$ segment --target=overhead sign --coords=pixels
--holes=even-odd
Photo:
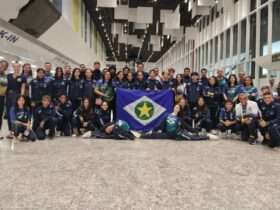
[[[12,43],[16,43],[19,39],[20,37],[16,35],[11,33],[8,31],[1,29],[0,30],[0,39],[2,39]]]

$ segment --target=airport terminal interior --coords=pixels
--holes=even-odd
[[[0,13],[0,209],[38,210],[135,209],[192,209],[280,209],[280,0],[7,0],[1,2]]]

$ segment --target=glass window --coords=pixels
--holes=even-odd
[[[256,66],[254,61],[252,62],[251,63],[251,67],[250,76],[253,78],[255,78],[255,68]]]
[[[250,3],[250,11],[252,11],[256,9],[256,6],[257,0],[251,0]]]
[[[213,44],[213,40],[211,40],[210,43],[210,65],[213,61],[213,57],[214,51]]]
[[[272,53],[275,53],[280,52],[280,29],[279,25],[280,21],[280,0],[278,0],[273,2],[273,15],[272,32]]]
[[[254,14],[250,16],[250,53],[249,51],[251,58],[255,58],[256,54],[256,14]]]
[[[85,39],[84,40],[87,44],[87,37],[88,39],[87,35],[88,31],[88,26],[87,28],[88,24],[88,20],[87,11],[85,11],[84,19],[85,23],[85,27],[84,36]]]
[[[246,30],[247,24],[246,19],[242,21],[241,24],[241,53],[245,53],[246,51]]]
[[[223,59],[224,58],[223,53],[224,55],[224,49],[223,51],[224,47],[224,35],[223,32],[220,36],[220,59]]]
[[[230,55],[230,40],[231,36],[230,33],[230,29],[229,28],[226,32],[226,57],[227,59]]]
[[[233,30],[233,54],[234,56],[237,55],[238,40],[238,25],[236,25],[238,24],[234,25]]]
[[[211,22],[215,21],[214,20],[215,7],[212,7],[211,11],[210,12],[211,18]]]
[[[208,42],[206,43],[205,52],[205,65],[209,64],[208,63]]]
[[[261,0],[261,4],[263,4],[267,2],[269,0]]]
[[[81,22],[81,36],[83,39],[84,35],[84,31],[85,25],[84,19],[85,13],[85,6],[82,2],[81,5],[81,20],[80,18]]]
[[[260,67],[259,70],[259,77],[262,78],[266,78],[268,75],[268,69],[267,69]]]
[[[199,47],[197,54],[198,54],[197,64],[198,70],[200,67],[200,54],[201,48]]]
[[[217,63],[218,59],[218,35],[215,39],[215,63]]]
[[[261,10],[260,31],[260,55],[263,56],[268,54],[268,7],[266,7]]]
[[[201,50],[201,64],[203,67],[204,64],[205,58],[205,54],[204,51],[205,53],[204,48],[205,48],[204,45],[202,45]]]
[[[90,48],[92,48],[93,41],[92,37],[93,39],[93,23],[94,22],[90,21],[90,37],[89,35],[90,41]]]

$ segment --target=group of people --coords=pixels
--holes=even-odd
[[[272,147],[280,146],[280,105],[277,104],[279,94],[275,94],[269,85],[262,87],[260,91],[254,86],[252,78],[242,73],[238,75],[232,74],[226,78],[223,70],[217,70],[216,75],[208,76],[208,69],[202,69],[198,72],[194,72],[189,68],[185,68],[183,73],[178,73],[172,68],[162,72],[157,67],[145,73],[143,63],[138,63],[133,73],[127,66],[117,71],[114,66],[101,70],[99,61],[94,63],[93,69],[87,67],[83,64],[72,70],[70,66],[58,67],[52,73],[52,63],[45,63],[43,68],[37,68],[35,77],[30,64],[24,64],[14,63],[10,65],[3,59],[0,63],[0,126],[2,126],[2,120],[5,112],[7,117],[9,133],[7,138],[12,138],[35,141],[37,139],[43,140],[47,137],[52,138],[58,135],[69,136],[75,136],[82,135],[86,137],[125,139],[135,139],[135,133],[130,130],[128,122],[115,119],[115,93],[117,88],[133,89],[147,91],[157,91],[169,89],[174,92],[174,111],[167,116],[160,126],[146,134],[142,134],[142,138],[164,138],[180,140],[208,140],[206,133],[213,132],[222,135],[240,135],[241,139],[252,144],[256,144],[259,130],[263,138],[263,143]],[[7,72],[10,66],[12,71]]]

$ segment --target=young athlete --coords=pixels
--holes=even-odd
[[[146,82],[146,90],[149,91],[156,91],[162,89],[162,85],[161,85],[160,81],[157,80],[156,77],[155,71],[153,69],[151,70],[150,70],[149,74],[149,78]]]
[[[80,76],[80,70],[79,68],[75,68],[73,71],[71,79],[69,83],[69,99],[70,99],[74,110],[78,108],[80,105],[83,97],[84,91],[84,81]]]
[[[73,136],[79,136],[80,134],[84,134],[88,132],[89,131],[94,131],[95,129],[95,120],[97,120],[96,114],[95,113],[92,107],[91,100],[88,98],[84,98],[81,105],[78,109],[74,111],[72,121],[73,133],[74,131]]]
[[[180,117],[178,116],[181,109],[179,104],[175,105],[172,113],[168,115],[164,121],[163,121],[159,127],[152,131],[152,133],[144,134],[140,137],[146,139],[164,139],[183,140],[206,140],[210,139],[206,136],[199,136],[195,134],[193,134],[183,128],[182,126]]]
[[[66,94],[61,94],[58,99],[58,101],[55,107],[56,113],[57,127],[56,127],[58,132],[60,132],[59,135],[60,136],[70,136],[72,132],[72,126],[71,124],[73,108],[72,110],[72,104],[70,100],[68,100]]]
[[[223,133],[228,132],[228,134],[234,133],[238,132],[237,125],[236,117],[234,109],[234,104],[231,100],[227,100],[225,103],[225,107],[221,109],[220,113],[219,114],[219,120],[218,129]]]
[[[43,96],[46,95],[50,94],[50,90],[51,90],[49,85],[46,81],[45,78],[45,74],[44,69],[40,68],[38,69],[37,70],[37,74],[36,78],[31,81],[30,85],[31,87],[30,92],[31,102],[31,106],[35,109],[40,105]],[[59,90],[54,90],[57,91]]]
[[[55,71],[54,81],[53,79],[50,84],[51,94],[52,98],[55,103],[57,102],[59,97],[61,94],[65,94],[68,95],[69,80],[68,82],[64,77],[63,73],[63,69],[61,67],[57,67]]]
[[[48,132],[48,136],[51,140],[55,135],[56,119],[56,113],[54,108],[51,104],[51,97],[49,96],[43,96],[42,101],[42,105],[37,108],[34,113],[34,117],[33,128],[39,140],[43,140],[45,139],[47,135],[47,130]]]
[[[194,121],[194,127],[200,131],[204,130],[204,129],[208,132],[210,132],[212,127],[212,124],[210,112],[204,99],[201,95],[200,97],[198,97],[196,105],[193,109],[192,112],[192,118]]]
[[[26,100],[24,96],[21,95],[17,97],[15,106],[13,106],[10,110],[10,116],[12,124],[12,130],[14,135],[17,139],[20,138],[20,140],[29,140],[34,141],[36,140],[36,136],[32,129],[31,124],[31,113],[26,103]]]
[[[21,71],[21,65],[18,63],[14,63],[13,66],[13,73],[8,74],[7,76],[8,84],[7,82],[6,99],[6,112],[10,114],[10,110],[15,104],[17,96],[22,95],[24,95],[25,91],[26,80],[25,77],[22,76]],[[8,128],[10,132],[10,134],[6,137],[9,138],[13,138],[13,136],[11,132],[12,128],[12,125],[11,121],[10,116],[11,115],[7,114]]]
[[[134,81],[134,85],[133,88],[139,90],[146,90],[146,86],[147,88],[144,75],[145,74],[141,71],[140,71],[136,73],[136,77]]]
[[[273,96],[271,92],[267,92],[263,94],[263,100],[264,102],[260,105],[261,117],[259,121],[259,128],[261,133],[263,137],[263,144],[268,145],[271,147],[275,147],[280,146],[280,134],[279,130],[280,124],[280,105],[274,101],[274,100]]]
[[[246,78],[245,76],[244,84],[241,88],[240,92],[245,93],[248,95],[248,99],[252,101],[257,101],[258,97],[258,91],[256,87],[254,86],[253,82],[252,77],[248,76]]]
[[[119,120],[115,123],[114,122],[111,117],[111,112],[109,108],[108,104],[105,100],[101,105],[100,110],[97,111],[97,129],[93,134],[96,138],[100,138],[121,139],[125,139],[134,140],[135,136],[131,133],[129,126],[127,122]]]
[[[223,94],[221,89],[218,84],[217,78],[215,76],[211,76],[209,79],[208,87],[207,85],[204,89],[204,96],[205,100],[210,112],[212,124],[212,129],[216,129],[218,122],[218,113],[220,109],[222,102]]]

